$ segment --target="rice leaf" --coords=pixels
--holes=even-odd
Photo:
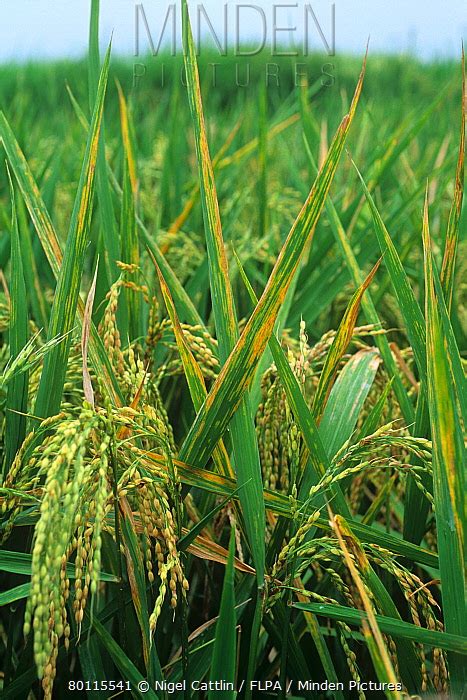
[[[119,98],[121,127],[124,152],[123,189],[120,228],[120,238],[121,252],[120,259],[125,263],[139,268],[140,262],[139,239],[137,232],[136,217],[137,194],[138,187],[135,156],[130,136],[129,116],[127,103],[120,84],[117,84]],[[143,334],[141,319],[141,310],[140,295],[132,289],[125,289],[125,296],[128,319],[128,327],[130,340],[134,340]]]
[[[382,636],[371,601],[353,559],[361,560],[363,555],[363,551],[349,534],[345,521],[339,516],[335,516],[332,520],[333,528],[336,534],[348,568],[354,583],[357,588],[367,616],[361,620],[362,629],[373,663],[376,673],[380,681],[392,684],[397,687],[397,679],[392,662]],[[398,691],[385,691],[386,697],[401,700],[403,695]],[[352,559],[348,547],[348,543],[353,555]]]
[[[207,395],[204,378],[197,362],[193,355],[185,338],[168,285],[167,285],[160,269],[151,251],[149,251],[157,272],[161,289],[167,310],[172,323],[177,344],[184,370],[193,404],[196,411],[200,409]],[[233,478],[234,474],[228,454],[222,441],[214,448],[213,455],[213,459],[220,473]]]
[[[28,164],[20,147],[3,112],[0,111],[0,137],[8,157],[9,162],[48,261],[56,279],[58,279],[63,263],[63,255],[59,241],[48,212]],[[108,393],[115,404],[119,404],[121,400],[121,393],[107,356],[105,349],[94,325],[92,325],[89,351],[91,360],[95,369],[100,375]],[[84,317],[84,304],[78,298],[78,308],[80,319]]]
[[[135,214],[137,228],[144,244],[153,255],[165,279],[170,290],[177,308],[181,320],[196,325],[205,326],[204,322],[199,312],[174,271],[167,261],[163,252],[154,240],[147,228],[138,214]],[[121,201],[123,207],[123,190],[109,164],[107,164],[107,171],[111,186],[117,196]],[[88,129],[88,121],[85,116],[75,97],[71,93],[73,104],[79,116],[80,121],[84,130]],[[211,348],[216,355],[217,349],[213,344]]]
[[[380,529],[363,525],[357,520],[352,520],[352,528],[359,540],[363,542],[374,543],[399,555],[413,560],[430,569],[438,569],[438,556],[429,550],[405,541],[393,534],[387,533]],[[213,493],[223,496],[232,496],[236,489],[236,482],[214,472],[194,467],[178,460],[174,460],[180,480],[185,484]],[[280,492],[264,490],[264,501],[267,509],[278,515],[292,518],[292,513],[289,498]],[[160,468],[164,468],[165,462],[163,456],[153,452],[137,451],[142,464],[150,470],[152,461]],[[329,521],[325,516],[316,520],[316,526],[325,531],[329,531]],[[317,509],[313,505],[311,509],[304,506],[301,500],[296,504],[299,511],[309,515]]]
[[[28,323],[27,297],[20,240],[19,235],[14,188],[10,177],[10,195],[12,211],[11,236],[11,265],[12,273],[11,278],[9,336],[10,361],[14,361],[27,345],[29,332]],[[26,435],[26,415],[28,411],[28,370],[14,376],[8,386],[5,410],[5,434],[3,474],[7,473]]]
[[[426,357],[425,353],[426,337],[424,318],[394,244],[387,230],[371,195],[359,171],[356,167],[363,190],[371,211],[375,230],[384,260],[388,270],[399,306],[405,322],[408,338],[413,349],[418,368],[422,379],[426,380]]]
[[[396,638],[403,638],[419,644],[443,649],[465,655],[467,654],[467,642],[465,637],[453,635],[443,632],[427,629],[398,619],[376,614],[376,620],[381,631]],[[310,611],[317,615],[344,622],[354,626],[360,626],[362,618],[366,617],[366,613],[346,606],[321,603],[305,603],[299,602],[292,605],[299,610]]]
[[[453,389],[462,419],[464,426],[467,425],[467,380],[465,372],[463,368],[460,352],[453,329],[449,315],[438,271],[435,264],[432,265],[433,281],[437,298],[442,327],[445,337],[448,350],[448,363],[453,385]]]
[[[108,283],[112,284],[118,277],[119,273],[116,262],[120,255],[119,234],[116,224],[107,172],[105,148],[105,120],[102,114],[96,162],[96,186],[97,200],[99,204],[100,222],[102,240],[101,253],[107,273]],[[93,113],[99,101],[100,64],[99,49],[99,20],[100,0],[91,0],[91,8],[89,32],[89,101],[91,114]]]
[[[362,70],[349,113],[343,120],[330,147],[327,158],[312,188],[308,198],[293,226],[280,253],[263,294],[231,354],[222,369],[205,403],[199,413],[181,449],[180,456],[183,460],[200,465],[205,464],[212,450],[212,446],[225,431],[229,421],[253,377],[257,363],[262,354],[271,335],[281,305],[293,278],[303,252],[303,248],[319,217],[338,165],[348,132],[354,116],[362,87],[364,70]]]
[[[20,575],[30,576],[31,574],[32,555],[24,553],[13,551],[3,549],[0,553],[0,570],[4,572],[8,572]],[[100,574],[100,580],[114,583],[118,581],[117,577],[115,575],[101,571]],[[68,577],[71,579],[75,579],[75,568],[74,564],[67,564],[66,572]]]
[[[88,239],[93,197],[94,179],[99,138],[109,67],[110,51],[109,47],[101,74],[97,99],[90,130],[68,236],[66,249],[57,283],[49,324],[47,336],[49,340],[57,335],[69,333],[74,328],[85,251]],[[58,413],[61,401],[71,339],[68,335],[65,341],[50,352],[45,359],[35,405],[35,414],[44,418]]]
[[[307,497],[311,484],[317,482],[324,474],[330,461],[329,457],[313,414],[306,403],[298,382],[290,366],[287,357],[274,333],[269,340],[269,346],[290,406],[301,430],[307,449],[303,456],[302,463],[306,463],[308,457],[313,469],[313,474],[298,474],[297,483],[301,481],[300,496]],[[330,491],[335,501],[337,510],[350,516],[349,509],[338,485],[332,485]],[[237,255],[235,254],[236,260],[244,283],[254,304],[259,302]]]
[[[238,326],[229,276],[213,168],[209,152],[202,102],[196,56],[186,0],[182,1],[184,56],[188,94],[194,129],[208,258],[211,295],[221,363],[225,363],[238,340]],[[232,417],[231,430],[235,470],[240,491],[240,498],[246,531],[254,562],[260,587],[264,586],[265,550],[264,540],[265,512],[262,494],[262,478],[259,454],[250,402],[247,395],[240,398],[241,405]]]
[[[409,476],[406,495],[406,504],[404,510],[404,528],[403,530],[404,538],[417,544],[422,540],[426,530],[426,522],[430,507],[428,500],[417,485],[409,470]],[[411,434],[418,436],[430,437],[430,427],[429,412],[427,400],[427,389],[426,384],[421,383],[420,390],[416,408],[415,423]],[[424,486],[431,492],[432,490],[432,480],[430,475],[422,474],[421,479]],[[415,456],[411,456],[410,465],[417,465],[421,463]]]
[[[364,279],[354,252],[350,243],[346,232],[332,199],[328,198],[326,204],[326,211],[337,243],[352,279],[354,285],[360,287]],[[375,340],[382,357],[387,372],[393,383],[393,387],[407,425],[414,423],[415,413],[402,381],[387,339],[385,335],[378,335]],[[369,289],[362,299],[361,306],[368,322],[380,328],[381,323]],[[308,142],[305,140],[307,154],[314,171],[316,171],[316,166]]]
[[[327,645],[322,631],[320,628],[316,614],[308,610],[302,609],[308,630],[316,647],[319,657],[327,678],[330,683],[335,683],[336,690],[333,693],[333,697],[337,700],[344,700],[344,696],[338,685],[339,677],[334,665],[332,657]],[[300,579],[294,579],[294,585],[298,587],[296,594],[299,601],[305,604],[307,603],[307,596],[301,593],[304,587]]]
[[[237,494],[240,489],[233,492],[231,498],[230,496],[223,500],[185,534],[180,540],[177,547],[182,551],[188,548],[196,539],[201,532],[205,529],[209,522],[213,520],[214,516]]]
[[[147,602],[146,583],[144,574],[145,570],[145,565],[140,546],[136,533],[134,518],[126,498],[120,498],[120,508],[123,516],[120,520],[128,575],[133,603],[140,628],[142,640],[143,657],[149,680],[153,682],[155,678],[155,670],[159,664],[155,651],[155,647],[151,643],[149,623],[149,611]]]
[[[460,140],[453,199],[448,221],[441,272],[440,274],[442,286],[446,301],[446,305],[449,313],[451,313],[455,270],[457,255],[464,189],[465,132],[466,124],[466,112],[467,108],[466,99],[466,84],[464,47],[462,47],[462,90]]]
[[[332,458],[342,446],[351,436],[354,430],[363,405],[371,389],[381,361],[378,351],[373,349],[359,351],[351,357],[342,370],[332,390],[325,408],[320,426],[320,431],[330,457]]]
[[[259,213],[258,230],[258,235],[262,238],[266,235],[268,204],[268,193],[267,188],[268,184],[267,180],[268,176],[267,163],[267,87],[265,82],[260,86],[259,96],[258,119],[258,127],[259,131],[258,140],[258,164],[259,168],[258,187],[258,209]]]
[[[437,525],[441,583],[445,628],[448,633],[463,635],[467,626],[465,602],[465,524],[466,520],[464,490],[465,472],[465,453],[462,430],[450,370],[449,349],[443,329],[438,299],[433,278],[433,264],[428,214],[428,203],[426,199],[423,223],[423,234],[425,269],[427,334],[428,393],[433,447],[433,477],[436,521]],[[453,653],[449,659],[450,667],[452,692],[461,694],[466,682],[466,664]]]
[[[129,681],[131,685],[131,692],[132,696],[141,700],[148,698],[151,700],[159,700],[159,696],[152,689],[149,684],[144,690],[139,690],[139,683],[146,680],[144,677],[105,628],[103,624],[95,617],[92,621],[92,626],[106,652],[115,665],[122,677],[124,681]]]
[[[23,271],[26,285],[30,298],[30,303],[32,314],[42,332],[47,328],[50,305],[46,300],[39,275],[38,267],[34,253],[32,244],[30,227],[23,199],[21,197],[17,202],[18,229],[20,233],[21,249],[23,260]]]
[[[234,577],[235,571],[233,566],[235,549],[235,533],[233,527],[230,534],[229,551],[227,566],[225,570],[219,616],[216,626],[210,676],[210,682],[222,681],[233,684],[235,689],[236,663],[236,622]],[[234,700],[237,694],[236,690],[225,690],[221,692],[226,699]],[[218,691],[212,690],[208,694],[209,700],[213,700],[216,696]]]
[[[380,265],[380,261],[378,261],[369,274],[362,285],[356,290],[349,303],[329,352],[328,352],[315,394],[312,409],[316,421],[319,423],[329,395],[335,380],[337,374],[339,362],[346,351],[351,341],[359,312],[362,298],[366,290],[370,285]]]
[[[28,583],[17,586],[4,592],[0,593],[0,607],[7,605],[26,598],[29,596],[31,586],[29,582]]]

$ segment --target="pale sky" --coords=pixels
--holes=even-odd
[[[335,44],[337,53],[348,52],[362,54],[369,35],[371,52],[384,51],[398,53],[409,50],[423,58],[459,56],[462,39],[467,39],[467,0],[337,0],[291,1],[255,0],[250,4],[262,8],[264,16],[257,10],[244,7],[238,10],[238,6],[249,4],[244,0],[204,0],[202,5],[219,38],[224,35],[223,7],[227,5],[228,36],[232,44],[237,33],[241,43],[259,41],[265,31],[267,36],[266,47],[270,51],[274,32],[274,5],[276,9],[276,27],[296,27],[295,32],[277,32],[278,40],[284,42],[290,36],[300,45],[303,40],[305,6],[310,4],[322,33],[329,45],[332,40],[332,5],[335,5]],[[86,53],[90,0],[0,0],[0,62],[13,59],[74,57]],[[114,31],[114,52],[135,55],[135,6],[143,4],[153,43],[158,44],[167,10],[173,3],[169,0],[101,0],[101,39],[104,47]],[[309,13],[309,47],[325,53],[325,46],[316,24]],[[144,25],[140,18],[140,52],[149,51],[149,43]],[[195,24],[198,1],[191,0],[192,20]],[[170,20],[164,36],[168,43],[173,26]],[[207,34],[207,24],[204,19],[201,36]],[[177,16],[178,32],[181,20]],[[240,17],[237,30],[237,11]]]

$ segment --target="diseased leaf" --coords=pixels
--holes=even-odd
[[[233,350],[238,338],[238,325],[229,275],[213,168],[209,151],[201,95],[195,48],[191,31],[187,2],[182,0],[184,59],[187,80],[188,94],[194,130],[208,259],[211,296],[221,363],[225,363]],[[238,410],[231,415],[231,428],[234,468],[240,489],[240,499],[247,537],[255,565],[259,588],[264,586],[265,552],[264,538],[265,522],[265,511],[262,493],[262,480],[260,460],[251,407],[248,395],[240,396],[236,406]]]
[[[465,500],[465,449],[449,363],[449,347],[443,329],[438,299],[435,287],[431,244],[428,215],[428,202],[426,198],[424,208],[423,231],[425,270],[427,332],[426,358],[428,371],[428,394],[433,445],[433,479],[436,520],[437,524],[442,597],[446,632],[459,635],[464,634],[467,624],[465,601],[465,536],[464,525],[466,521]],[[450,671],[453,692],[460,694],[465,687],[466,675],[466,665],[456,654],[450,656]]]
[[[450,314],[452,303],[455,268],[457,256],[464,189],[465,136],[467,103],[466,98],[466,84],[464,47],[462,47],[462,75],[461,116],[460,139],[453,200],[449,216],[445,242],[443,259],[440,276],[448,311]]]
[[[351,123],[354,117],[363,82],[364,69],[362,70],[349,113],[342,121],[329,150],[328,156],[294,225],[279,255],[263,294],[217,379],[182,447],[180,455],[182,459],[201,465],[205,464],[212,450],[212,445],[224,432],[241,399],[252,380],[257,363],[262,354],[271,335],[278,313],[299,263],[305,243],[313,230],[321,212],[340,158]]]

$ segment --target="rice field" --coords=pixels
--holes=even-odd
[[[467,619],[465,604],[466,246],[463,207],[466,103],[464,61],[423,64],[410,57],[341,57],[311,57],[297,86],[290,59],[279,59],[281,81],[266,84],[264,58],[251,59],[251,84],[236,86],[234,56],[223,58],[214,81],[209,51],[196,58],[186,0],[182,0],[184,56],[144,58],[138,79],[131,61],[99,54],[99,3],[92,1],[89,54],[85,61],[0,66],[0,139],[4,163],[0,184],[0,682],[4,700],[81,697],[189,698],[349,698],[462,697],[466,687]]]

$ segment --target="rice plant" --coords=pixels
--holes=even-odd
[[[398,73],[397,59],[364,58],[339,67],[340,83],[329,90],[320,82],[270,91],[257,81],[246,91],[208,88],[201,80],[204,59],[196,56],[186,0],[182,0],[184,87],[178,80],[180,64],[173,58],[169,89],[159,90],[153,82],[132,87],[128,64],[99,56],[99,2],[92,1],[89,58],[84,64],[25,67],[15,86],[8,66],[0,70],[0,137],[6,161],[0,188],[0,539],[0,682],[4,699],[68,697],[72,692],[109,697],[255,698],[263,694],[279,698],[462,697],[466,686],[465,531],[465,241],[462,237],[466,103],[464,65],[416,66],[423,76],[415,83],[399,84],[400,98],[388,104]],[[40,81],[45,95],[40,107],[34,95]]]

